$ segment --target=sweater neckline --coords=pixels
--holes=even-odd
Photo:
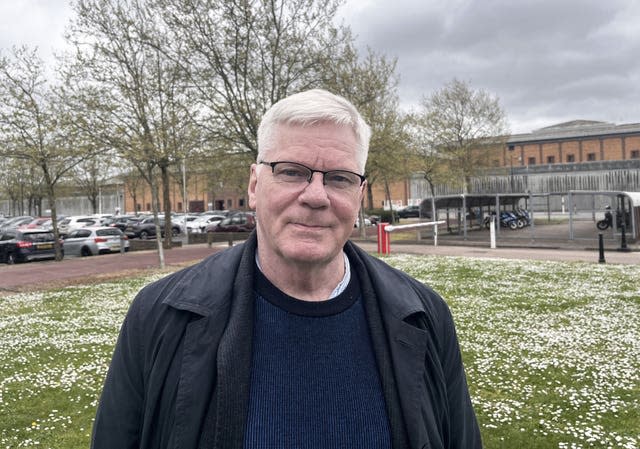
[[[256,269],[255,274],[254,288],[257,294],[273,305],[289,313],[302,316],[317,317],[324,317],[338,314],[348,309],[353,305],[360,295],[360,287],[356,272],[351,269],[351,277],[348,284],[342,293],[330,299],[319,301],[308,301],[299,299],[288,295],[280,290],[268,280],[260,270]]]

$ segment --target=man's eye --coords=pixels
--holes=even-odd
[[[337,172],[339,173],[328,173],[326,176],[326,182],[335,185],[349,186],[353,185],[357,183],[354,176],[353,176],[348,173],[343,173]]]
[[[294,167],[282,167],[277,170],[277,175],[285,178],[289,178],[294,179],[299,178],[306,179],[308,176],[308,172],[303,169],[298,168]]]

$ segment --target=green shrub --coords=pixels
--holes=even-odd
[[[372,209],[366,212],[367,215],[376,215],[380,217],[380,222],[393,223],[397,223],[398,218],[396,214],[392,214],[392,211],[379,208],[380,209]]]

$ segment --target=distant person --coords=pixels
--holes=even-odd
[[[445,302],[428,287],[368,254],[349,242],[366,184],[364,174],[371,130],[351,103],[324,90],[313,89],[286,98],[273,105],[264,115],[258,131],[258,156],[250,171],[248,197],[257,217],[257,227],[247,241],[145,287],[134,300],[121,329],[96,416],[92,444],[93,449],[154,448],[289,448],[320,449],[481,448],[480,433],[471,403],[452,316]]]

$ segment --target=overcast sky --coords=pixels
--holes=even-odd
[[[469,82],[473,88],[486,90],[498,96],[507,114],[512,132],[519,133],[575,119],[600,120],[619,124],[640,122],[640,0],[348,0],[340,13],[356,35],[361,48],[367,46],[398,59],[399,91],[403,109],[417,107],[420,98],[441,88],[454,78]],[[62,34],[71,12],[65,0],[0,0],[0,47],[5,51],[15,44],[38,45],[44,56],[63,45]]]

